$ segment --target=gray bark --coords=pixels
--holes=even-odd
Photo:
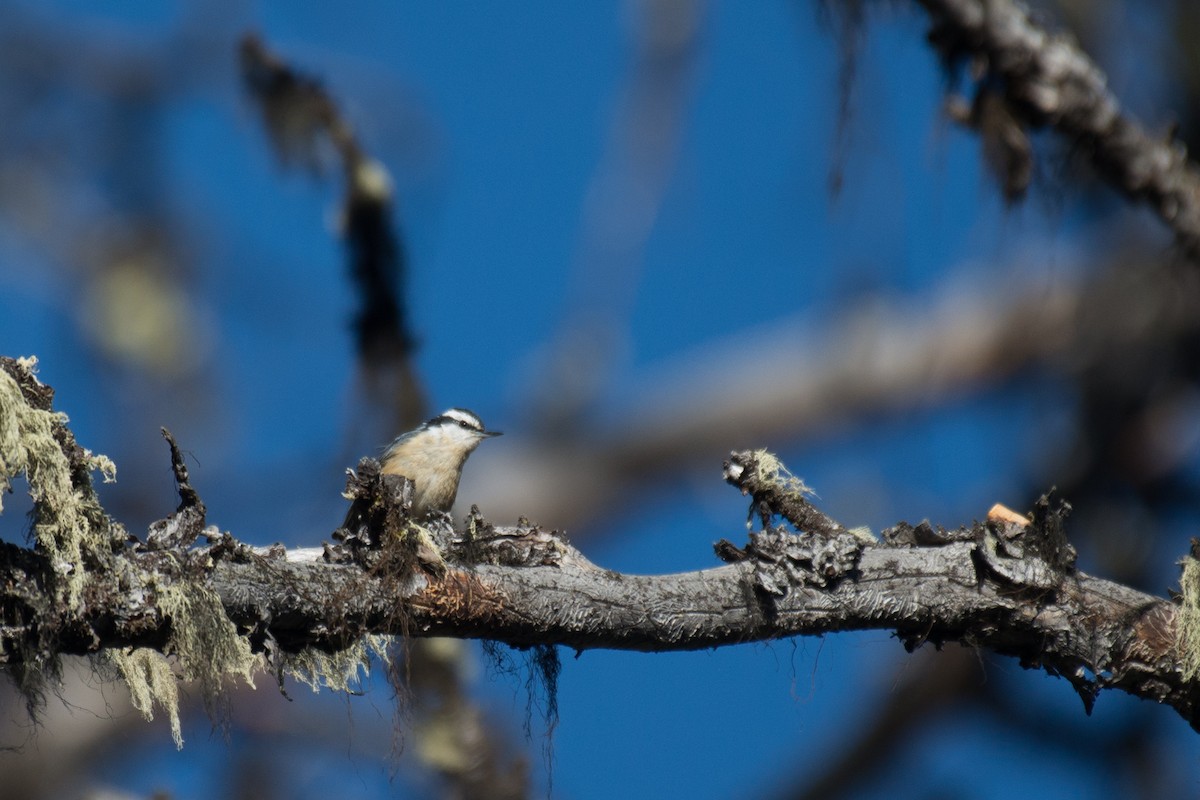
[[[182,555],[147,552],[128,554],[141,571],[202,577],[220,598],[227,613],[258,647],[294,651],[306,646],[336,651],[365,633],[490,639],[515,646],[562,645],[579,650],[605,648],[649,652],[692,650],[796,636],[869,629],[892,630],[907,648],[955,641],[1019,658],[1022,664],[1066,677],[1083,698],[1088,710],[1101,688],[1115,688],[1174,707],[1194,727],[1199,719],[1200,685],[1184,679],[1174,631],[1176,604],[1073,569],[1071,548],[1053,540],[1063,515],[1043,502],[1030,525],[991,521],[955,531],[898,525],[874,543],[855,537],[830,520],[833,530],[823,534],[793,533],[777,525],[754,535],[744,550],[727,543],[723,555],[737,563],[701,571],[659,576],[626,575],[597,568],[559,537],[533,527],[494,530],[476,515],[474,538],[460,534],[448,544],[446,565],[437,569],[404,552],[369,551],[365,563],[331,563],[349,557],[337,551],[256,551],[225,538]],[[171,627],[150,598],[97,583],[83,617],[63,619],[56,636],[60,653],[85,653],[120,645],[164,646]],[[757,485],[749,471],[739,480],[763,512],[777,500],[770,485]],[[7,568],[10,589],[35,580],[10,559]],[[11,664],[23,653],[10,645],[0,657]],[[22,638],[12,626],[3,637],[8,645]]]
[[[1027,7],[1017,0],[918,0],[931,16],[934,26],[929,38],[950,62],[961,57],[981,57],[989,74],[1002,79],[1005,99],[1022,122],[1033,126],[1050,125],[1076,142],[1103,176],[1132,198],[1147,202],[1175,234],[1178,242],[1192,257],[1200,253],[1200,172],[1188,158],[1185,147],[1167,135],[1153,135],[1122,110],[1099,67],[1066,36],[1051,34],[1034,22]]]
[[[381,579],[366,577],[357,567],[267,559],[250,563],[220,563],[211,578],[234,620],[247,625],[267,615],[274,635],[290,643],[313,642],[314,622],[334,616],[371,630],[419,636],[455,636],[497,640],[518,646],[560,644],[580,650],[604,648],[650,652],[691,650],[795,636],[868,629],[893,630],[907,647],[955,641],[1018,657],[1022,664],[1066,677],[1090,706],[1099,689],[1111,687],[1173,706],[1189,723],[1197,724],[1198,686],[1183,680],[1173,630],[1176,606],[1168,601],[1080,572],[1064,573],[1051,589],[1036,584],[1053,571],[1037,560],[1008,559],[1011,576],[1000,576],[980,554],[988,535],[986,525],[960,532],[966,540],[920,546],[878,544],[863,547],[854,574],[830,586],[792,585],[783,597],[764,597],[755,576],[756,564],[751,561],[695,572],[655,576],[623,575],[576,560],[548,566],[509,566],[486,564],[448,570],[443,577],[420,576],[400,598]],[[503,537],[530,535],[502,530]],[[1028,578],[1029,584],[1014,583],[1011,577]]]

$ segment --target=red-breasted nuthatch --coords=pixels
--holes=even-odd
[[[501,435],[498,431],[487,431],[478,416],[466,409],[452,408],[424,423],[414,430],[399,436],[386,449],[382,458],[382,473],[402,475],[410,479],[414,485],[412,511],[414,519],[421,520],[434,513],[449,513],[455,501],[463,467],[468,457],[484,439]]]

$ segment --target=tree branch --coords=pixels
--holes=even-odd
[[[1200,255],[1200,172],[1188,158],[1185,147],[1168,136],[1154,137],[1122,110],[1099,67],[1067,37],[1050,34],[1034,22],[1027,7],[1018,0],[918,0],[934,20],[930,40],[951,63],[965,56],[982,57],[988,74],[1002,81],[1005,99],[1025,122],[1037,126],[1048,124],[1079,143],[1093,164],[1110,183],[1134,199],[1147,202],[1172,230],[1183,249],[1193,257]]]
[[[556,538],[536,529],[497,529],[478,543],[490,550],[525,547],[537,553],[527,565],[485,563],[451,568],[441,580],[422,575],[400,599],[385,581],[353,567],[286,559],[218,564],[211,580],[233,618],[246,626],[265,617],[280,641],[313,643],[312,630],[331,615],[379,632],[492,639],[520,647],[553,643],[581,650],[603,648],[653,652],[699,649],[795,636],[868,629],[893,630],[910,650],[926,642],[958,641],[1018,657],[1024,667],[1040,667],[1067,678],[1090,706],[1101,688],[1115,688],[1174,707],[1194,728],[1200,720],[1200,681],[1184,681],[1174,633],[1176,606],[1170,602],[1066,567],[1059,568],[1029,552],[1014,557],[1023,540],[1042,536],[1046,530],[985,522],[952,532],[936,531],[926,523],[915,528],[903,524],[884,533],[884,542],[860,546],[856,566],[826,585],[799,561],[782,595],[767,591],[760,576],[765,559],[753,556],[740,563],[696,572],[656,576],[625,575],[597,568]],[[788,546],[805,536],[777,533]]]
[[[373,510],[360,530],[337,532],[338,543],[308,550],[254,549],[202,523],[199,498],[179,469],[178,448],[172,448],[183,504],[141,542],[96,512],[89,518],[105,535],[85,534],[78,544],[83,557],[71,562],[39,536],[34,548],[0,545],[0,663],[19,677],[66,654],[108,653],[131,684],[149,692],[164,680],[165,655],[175,655],[183,671],[217,692],[225,675],[244,675],[265,657],[278,674],[312,667],[314,651],[335,654],[315,668],[326,681],[344,687],[349,657],[368,634],[480,638],[522,647],[606,648],[650,652],[698,649],[796,636],[869,629],[893,630],[908,649],[951,641],[987,648],[1068,679],[1089,710],[1101,689],[1115,688],[1174,707],[1193,727],[1200,727],[1200,669],[1191,655],[1200,623],[1200,564],[1194,552],[1185,562],[1182,605],[1077,571],[1063,527],[1070,506],[1041,498],[1030,519],[998,506],[984,522],[953,531],[902,522],[877,538],[831,519],[810,504],[808,488],[765,451],[734,453],[725,464],[725,479],[750,498],[764,525],[743,547],[720,541],[715,548],[728,566],[674,575],[626,575],[598,568],[558,535],[528,524],[495,529],[474,509],[462,532],[437,519],[421,529],[408,518],[404,477],[380,474],[369,459],[348,480],[347,496]],[[20,402],[48,403],[48,396],[22,363],[0,360],[5,413],[19,412]],[[87,470],[74,471],[80,493],[91,492]],[[46,520],[52,500],[38,497],[34,512]],[[62,426],[61,447],[75,447]],[[208,546],[188,546],[199,535]]]
[[[191,565],[211,561],[204,578],[232,620],[257,649],[294,652],[306,647],[335,652],[367,633],[492,639],[515,646],[564,645],[580,650],[602,648],[654,652],[703,649],[754,641],[864,629],[893,630],[910,650],[926,642],[956,641],[1018,657],[1023,665],[1066,677],[1090,706],[1101,688],[1115,688],[1174,707],[1194,727],[1200,719],[1200,682],[1184,679],[1174,631],[1177,608],[1171,602],[1074,570],[1070,553],[1049,546],[1065,512],[1043,503],[1035,521],[1026,526],[998,519],[953,531],[901,524],[884,532],[883,541],[868,543],[849,534],[791,533],[778,526],[753,534],[739,563],[696,572],[655,576],[626,575],[597,568],[557,536],[534,527],[495,529],[473,515],[474,535],[460,534],[451,542],[445,574],[434,575],[385,551],[374,564],[342,563],[335,549],[264,553],[229,547],[192,550]],[[86,614],[63,622],[57,636],[61,653],[90,653],[102,647],[162,647],[170,638],[171,620],[144,595],[94,586]],[[730,480],[755,496],[752,453],[733,457],[745,470]],[[21,576],[22,560],[4,558],[4,586],[23,586],[37,576]],[[139,569],[162,575],[163,553],[146,552],[129,555]],[[9,645],[24,635],[13,625],[5,629],[2,661],[11,665],[22,651]],[[832,542],[843,558],[822,560],[821,547]],[[9,587],[2,602],[12,604],[18,595]],[[29,554],[13,547],[5,555]]]
[[[341,229],[360,306],[354,320],[357,351],[370,394],[379,396],[378,406],[397,409],[391,428],[406,430],[425,418],[425,394],[413,362],[418,342],[412,329],[403,291],[408,260],[393,215],[394,200],[392,180],[386,168],[363,148],[353,127],[332,96],[319,81],[300,72],[270,50],[258,36],[249,33],[242,38],[239,48],[242,75],[250,94],[258,101],[267,131],[276,150],[285,163],[305,163],[316,168],[319,139],[325,138],[337,153],[345,181]]]

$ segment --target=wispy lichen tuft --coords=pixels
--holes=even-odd
[[[107,651],[107,657],[118,669],[129,689],[134,707],[150,721],[156,706],[164,710],[170,719],[173,739],[180,749],[183,744],[179,713],[178,681],[194,681],[199,684],[206,706],[211,716],[227,679],[240,678],[253,688],[253,674],[262,664],[262,657],[252,652],[248,638],[240,634],[226,614],[218,596],[208,587],[194,580],[178,577],[168,585],[156,587],[159,608],[170,621],[171,634],[164,653],[148,648],[120,648]]]
[[[254,688],[253,674],[262,664],[262,657],[253,653],[248,638],[239,634],[236,627],[227,615],[219,597],[212,589],[197,581],[179,579],[160,591],[158,605],[171,622],[171,633],[167,649],[177,660],[183,679],[199,681],[210,712],[227,678],[240,678]]]
[[[1181,589],[1180,606],[1177,616],[1177,639],[1183,670],[1183,679],[1190,681],[1200,674],[1200,560],[1191,555],[1184,559],[1180,585]]]
[[[306,648],[298,653],[286,654],[283,661],[283,672],[310,687],[315,693],[323,686],[335,691],[352,692],[370,673],[370,658],[373,654],[385,665],[390,662],[389,652],[392,636],[367,635],[345,649],[331,653],[312,648]]]
[[[817,496],[815,492],[799,478],[793,475],[778,457],[763,448],[753,452],[756,469],[756,478],[760,483],[777,487],[781,492],[798,501]]]
[[[12,479],[23,474],[28,479],[30,496],[35,501],[33,535],[39,548],[46,554],[55,573],[64,579],[65,596],[71,607],[77,603],[86,579],[85,558],[92,557],[105,561],[110,553],[115,527],[100,505],[91,482],[89,471],[100,469],[105,481],[115,480],[115,466],[110,459],[79,448],[76,467],[72,464],[67,452],[77,447],[66,428],[67,416],[48,409],[48,392],[45,409],[31,404],[17,379],[7,370],[0,370],[0,513],[3,493],[11,488]],[[8,362],[29,390],[45,390],[33,374],[37,359],[31,357]]]
[[[177,679],[168,659],[158,651],[148,648],[124,648],[108,650],[108,657],[117,668],[129,688],[133,705],[149,721],[153,721],[153,707],[158,704],[168,715],[173,739],[178,749],[182,749],[183,743],[179,711]]]

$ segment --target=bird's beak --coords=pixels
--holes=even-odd
[[[503,432],[497,431],[483,431],[482,434],[485,438],[495,437],[503,435]]]

